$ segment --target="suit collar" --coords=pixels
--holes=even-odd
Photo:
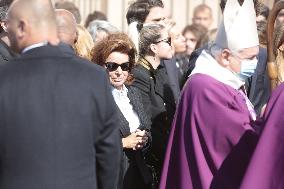
[[[58,46],[64,53],[71,55],[75,55],[75,52],[72,46],[63,42],[60,42]]]
[[[34,48],[28,51],[21,55],[21,59],[33,59],[37,58],[52,57],[69,57],[72,55],[69,55],[63,52],[60,48],[59,46],[55,46],[50,44],[47,44],[47,45]]]
[[[44,42],[40,42],[40,43],[33,44],[23,49],[21,53],[23,54],[30,50],[32,50],[32,49],[47,45],[49,43],[45,41]]]
[[[2,57],[5,61],[9,61],[12,57],[17,57],[18,55],[17,53],[13,52],[11,48],[1,39],[0,40],[0,56],[2,56]]]

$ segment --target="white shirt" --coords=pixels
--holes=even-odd
[[[233,72],[226,68],[221,66],[213,57],[204,50],[203,50],[198,58],[196,62],[196,65],[191,74],[192,75],[198,73],[208,75],[221,82],[228,85],[237,90],[241,88],[240,87],[244,85],[245,83],[240,80]]]
[[[22,54],[32,49],[43,46],[47,45],[48,42],[39,42],[41,43],[34,44],[29,46],[22,50]]]
[[[112,94],[117,105],[129,124],[130,131],[131,133],[135,131],[139,126],[140,125],[140,121],[138,116],[136,112],[134,111],[129,99],[127,95],[128,91],[124,84],[122,90],[119,90],[113,87],[112,88]]]

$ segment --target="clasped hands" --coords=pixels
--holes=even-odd
[[[142,148],[147,144],[149,135],[149,132],[148,132],[144,130],[137,129],[136,131],[132,133],[128,136],[122,139],[123,148],[131,149],[136,150],[138,150]]]

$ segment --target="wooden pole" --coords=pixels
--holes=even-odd
[[[276,2],[273,7],[269,14],[267,28],[267,33],[268,47],[267,45],[268,60],[267,64],[268,70],[268,74],[270,79],[271,85],[271,90],[275,89],[277,85],[277,79],[278,75],[277,70],[277,66],[275,62],[275,55],[273,51],[274,43],[273,37],[274,31],[275,21],[279,12],[284,8],[284,0],[279,0],[281,1]]]

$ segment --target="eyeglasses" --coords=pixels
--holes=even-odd
[[[162,42],[164,42],[170,45],[171,47],[171,37],[168,37],[168,38],[160,40],[154,43],[156,44]]]
[[[106,69],[111,72],[114,71],[115,71],[119,68],[117,67],[121,67],[122,71],[129,71],[130,68],[129,63],[130,62],[121,63],[123,64],[118,64],[114,62],[106,62]]]

